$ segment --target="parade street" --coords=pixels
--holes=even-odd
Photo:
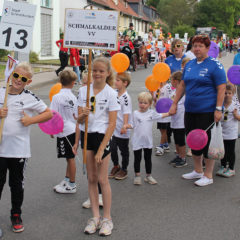
[[[133,153],[130,149],[130,160],[127,179],[119,181],[112,179],[110,181],[112,189],[112,216],[114,224],[113,234],[108,239],[119,240],[210,240],[216,239],[221,240],[240,240],[239,230],[240,208],[240,190],[239,185],[240,179],[239,146],[239,139],[236,143],[236,175],[230,179],[214,176],[214,184],[202,188],[195,186],[192,180],[182,180],[181,175],[193,169],[192,158],[187,158],[188,166],[181,168],[174,168],[167,163],[174,158],[174,145],[172,137],[171,153],[166,153],[162,156],[155,156],[154,151],[152,156],[153,168],[152,174],[158,182],[157,186],[144,183],[140,186],[133,185],[134,172],[133,167]],[[31,145],[32,157],[29,161],[25,174],[25,194],[22,217],[25,228],[25,232],[18,234],[12,232],[10,218],[10,190],[6,183],[2,196],[0,210],[0,227],[3,231],[3,240],[17,240],[83,240],[100,239],[97,233],[90,236],[84,234],[83,231],[87,221],[91,216],[91,209],[82,209],[82,204],[88,197],[87,176],[83,175],[81,150],[79,152],[77,161],[77,194],[58,194],[53,191],[53,187],[61,181],[65,171],[66,165],[65,159],[57,159],[56,148],[56,140],[45,134],[35,124],[31,132]],[[132,82],[128,89],[133,103],[133,110],[137,109],[137,94],[146,90],[144,83],[146,77],[151,74],[153,64],[146,69],[139,66],[136,72],[131,72]],[[53,83],[48,85],[33,87],[32,91],[49,105],[48,92]],[[232,65],[234,54],[229,54],[220,59],[226,70]],[[154,123],[154,146],[159,145],[160,133]],[[145,175],[144,162],[142,159],[141,172],[143,178]],[[78,86],[74,87],[74,93],[77,94]],[[216,162],[215,173],[220,162]],[[109,170],[113,167],[110,161]]]

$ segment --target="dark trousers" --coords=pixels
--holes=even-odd
[[[129,139],[121,138],[119,138],[114,136],[112,137],[111,146],[111,156],[114,166],[118,166],[119,164],[118,152],[118,148],[119,148],[122,158],[122,168],[125,172],[126,171],[129,163]]]
[[[147,174],[151,174],[152,168],[152,160],[151,162],[152,149],[145,148],[143,149],[144,153],[145,166],[146,172]],[[135,173],[140,173],[140,165],[142,157],[142,149],[138,149],[140,150],[135,150],[134,153],[134,169]]]
[[[61,51],[59,52],[59,56],[61,64],[61,65],[56,71],[56,72],[58,76],[59,72],[63,71],[64,69],[68,64],[68,53],[66,52]]]
[[[235,139],[233,140],[224,140],[224,144],[225,152],[224,158],[221,161],[221,165],[225,167],[226,168],[228,162],[229,164],[229,168],[232,170],[234,170],[235,160],[235,144],[236,140]]]
[[[4,158],[0,157],[0,200],[1,198],[2,192],[4,185],[6,181],[7,169],[9,172],[9,184],[11,192],[11,201],[12,205],[11,214],[21,214],[21,207],[23,202],[24,194],[24,172],[26,164],[26,159],[24,158]]]

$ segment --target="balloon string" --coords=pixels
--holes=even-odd
[[[214,121],[205,131],[207,132],[215,123]]]
[[[83,173],[85,176],[86,172],[85,163],[84,165],[83,163]],[[65,136],[66,139],[71,147],[73,148],[73,147],[71,143],[67,137]],[[77,154],[75,155],[79,163],[80,164],[81,164],[80,160]]]

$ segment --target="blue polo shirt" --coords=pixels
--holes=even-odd
[[[226,83],[226,74],[224,69],[222,65],[219,61],[212,57],[208,57],[202,63],[197,63],[197,59],[193,59],[187,63],[184,69],[182,78],[185,84],[186,97],[185,102],[185,111],[188,112],[199,113],[210,112],[214,112],[216,107],[217,95],[217,86]]]
[[[181,67],[182,59],[186,57],[185,56],[184,54],[181,59],[176,59],[175,55],[173,55],[169,56],[167,59],[166,57],[165,64],[166,62],[169,66],[171,70],[171,73],[178,71],[181,71]]]

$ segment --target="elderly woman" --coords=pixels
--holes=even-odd
[[[197,58],[188,62],[185,67],[183,73],[183,79],[177,90],[173,103],[169,112],[171,114],[175,114],[176,112],[178,102],[185,93],[186,97],[185,104],[185,128],[187,134],[194,129],[202,129],[206,130],[213,122],[219,122],[222,116],[222,108],[226,85],[226,75],[223,66],[215,59],[208,56],[208,51],[210,47],[210,40],[208,36],[196,35],[193,40],[193,51],[196,57]],[[208,159],[208,150],[211,137],[210,129],[207,133],[208,135],[208,143],[203,149],[198,151],[192,150],[194,165],[194,170],[191,172],[181,176],[185,179],[199,179],[194,183],[199,186],[205,186],[213,183],[213,176],[214,160]],[[202,163],[204,157],[206,165],[205,173],[203,172]]]
[[[172,73],[176,71],[181,71],[181,67],[182,59],[186,56],[183,54],[184,48],[184,46],[181,40],[179,39],[174,39],[171,45],[171,50],[173,54],[174,55],[169,56],[165,61],[169,66],[171,70],[171,74]]]

